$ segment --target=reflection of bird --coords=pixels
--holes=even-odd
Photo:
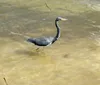
[[[57,33],[55,37],[51,37],[47,38],[46,37],[38,38],[31,38],[27,39],[27,41],[35,44],[35,45],[42,46],[47,46],[53,44],[60,36],[60,27],[58,25],[58,21],[62,20],[63,21],[68,20],[60,17],[57,17],[55,21],[55,25],[57,29]]]

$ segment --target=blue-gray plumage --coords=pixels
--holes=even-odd
[[[55,25],[57,29],[57,33],[55,37],[47,37],[35,38],[31,38],[27,39],[27,41],[35,44],[35,45],[42,46],[47,46],[53,44],[60,36],[60,27],[58,25],[58,21],[62,20],[63,21],[68,20],[61,17],[57,17],[55,21]]]

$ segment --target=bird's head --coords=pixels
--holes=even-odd
[[[61,17],[57,17],[56,20],[56,21],[60,21],[60,20],[64,21],[69,20]]]

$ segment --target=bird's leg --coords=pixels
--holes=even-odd
[[[35,50],[38,52],[39,52],[39,47]]]
[[[36,50],[36,53],[39,54],[40,54],[40,51],[41,53],[39,46]]]
[[[46,47],[42,47],[43,52],[44,50],[44,48]]]
[[[36,50],[36,52],[41,53],[39,52],[44,52],[44,47],[40,48],[39,46]]]

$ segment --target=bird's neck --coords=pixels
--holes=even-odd
[[[59,21],[55,20],[55,25],[57,29],[57,33],[52,42],[53,44],[60,36],[60,27],[58,26],[58,22]]]

